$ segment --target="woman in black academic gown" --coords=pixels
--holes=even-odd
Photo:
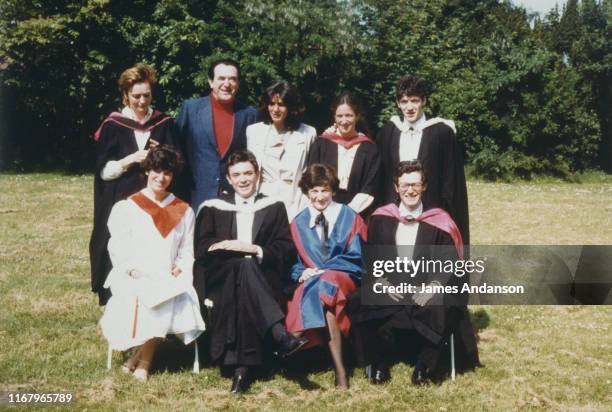
[[[152,90],[156,83],[156,74],[153,68],[143,64],[138,64],[122,72],[118,82],[119,88],[122,95],[124,107],[121,112],[113,112],[103,122],[94,135],[97,146],[94,181],[94,223],[89,246],[90,256],[92,291],[98,293],[100,305],[105,305],[110,296],[108,289],[104,289],[103,285],[111,268],[111,264],[107,249],[109,234],[107,223],[110,212],[115,203],[128,197],[145,187],[146,182],[141,165],[150,148],[163,144],[175,145],[171,117],[151,108]]]
[[[365,122],[364,111],[359,101],[351,92],[345,91],[337,97],[332,106],[332,113],[334,120],[334,125],[323,133],[314,143],[310,151],[308,165],[319,163],[330,165],[336,169],[340,184],[333,200],[339,203],[345,204],[364,217],[368,215],[373,210],[377,187],[378,173],[380,161],[377,146],[368,136],[369,131]]]

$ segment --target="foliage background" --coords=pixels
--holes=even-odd
[[[612,0],[569,0],[561,11],[557,7],[544,17],[532,15],[508,1],[482,0],[463,2],[456,0],[214,0],[210,1],[184,0],[0,0],[0,168],[4,170],[90,170],[94,151],[91,136],[103,117],[121,105],[115,81],[122,70],[140,61],[154,65],[159,73],[159,86],[155,95],[155,107],[175,114],[182,99],[207,94],[206,68],[214,58],[230,55],[243,65],[241,98],[255,105],[263,88],[282,77],[298,85],[307,105],[306,120],[321,130],[330,123],[329,103],[344,87],[355,91],[367,102],[369,123],[375,131],[394,111],[394,82],[405,73],[417,73],[430,81],[429,115],[455,119],[467,161],[474,174],[490,179],[530,178],[540,173],[570,178],[573,172],[593,168],[612,171],[611,117],[612,97]]]

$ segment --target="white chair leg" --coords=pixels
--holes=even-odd
[[[194,356],[193,373],[197,373],[198,374],[200,370],[199,363],[199,354],[197,340],[195,340],[194,343]]]
[[[450,334],[450,346],[451,366],[451,378],[454,382],[456,373],[455,366],[455,357],[454,338],[454,334]]]
[[[112,360],[112,349],[109,343],[107,354],[107,369],[111,370]]]

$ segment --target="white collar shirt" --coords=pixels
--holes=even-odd
[[[255,193],[246,199],[235,193],[235,203],[237,208],[236,217],[237,235],[237,239],[243,242],[251,244],[252,242],[252,232],[254,216],[253,206],[255,202]]]
[[[427,118],[424,113],[415,123],[403,121],[400,128],[401,134],[400,138],[399,153],[400,161],[412,160],[417,158],[422,138],[422,132]]]
[[[341,210],[342,205],[333,201],[332,201],[323,212],[322,212],[328,224],[328,238],[330,238],[335,224]],[[319,237],[319,239],[323,239],[323,230],[321,225],[316,225],[316,219],[321,212],[317,211],[311,204],[308,207],[310,213],[309,228],[315,228]]]
[[[415,245],[419,226],[420,223],[417,221],[407,223],[399,223],[397,228],[395,237],[397,246],[411,246]],[[399,209],[401,217],[415,218],[421,215],[423,211],[422,203],[413,211],[408,210],[401,201],[400,203]]]

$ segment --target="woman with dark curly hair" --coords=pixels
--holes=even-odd
[[[196,292],[193,286],[193,241],[194,213],[188,204],[177,198],[168,191],[173,179],[180,171],[183,163],[180,153],[169,145],[159,145],[149,151],[142,164],[146,177],[146,187],[128,198],[117,202],[112,209],[108,221],[110,236],[108,247],[112,268],[103,287],[112,289],[112,295],[107,304],[100,323],[103,333],[112,349],[122,351],[135,347],[140,347],[122,368],[126,373],[132,373],[136,379],[146,380],[157,342],[168,334],[176,334],[186,345],[194,340],[205,330]]]
[[[280,81],[267,88],[261,98],[259,109],[259,114],[263,121],[249,126],[246,131],[247,139],[247,148],[254,153],[261,166],[261,172],[260,193],[283,200],[290,219],[306,206],[306,200],[299,189],[298,184],[308,158],[310,147],[316,136],[316,130],[312,127],[300,122],[304,109],[300,96],[296,88],[285,81]]]
[[[94,136],[96,143],[96,159],[94,181],[94,219],[89,248],[90,252],[91,276],[92,291],[98,293],[100,305],[104,305],[110,296],[108,290],[102,287],[111,268],[111,264],[107,251],[109,236],[107,223],[110,212],[115,203],[126,198],[143,188],[146,182],[143,176],[141,164],[147,154],[149,149],[159,144],[175,144],[171,117],[151,108],[152,94],[156,81],[156,73],[152,67],[139,63],[123,72],[118,81],[119,89],[122,96],[124,107],[120,112],[114,112],[104,120]]]

